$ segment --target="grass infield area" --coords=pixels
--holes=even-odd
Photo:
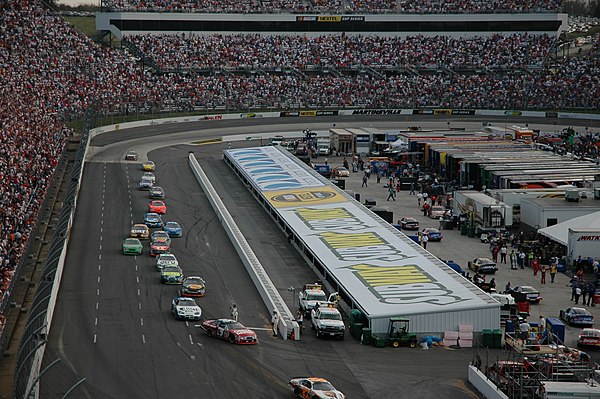
[[[93,37],[96,33],[96,26],[95,17],[77,17],[65,16],[64,19],[71,24],[78,30],[90,37]]]

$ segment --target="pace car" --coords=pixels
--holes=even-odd
[[[166,212],[166,206],[164,202],[160,200],[153,200],[149,202],[148,207],[148,212],[152,213],[165,214]]]
[[[419,221],[418,222],[415,218],[409,217],[403,217],[398,223],[401,227],[401,229],[406,230],[418,230],[420,226]]]
[[[148,179],[142,178],[140,182],[139,183],[139,189],[142,190],[146,191],[151,189],[154,183],[150,180]]]
[[[181,297],[177,297],[172,300],[171,311],[175,318],[179,320],[192,320],[196,321],[201,319],[202,314],[202,310],[197,304],[194,299],[190,298]]]
[[[345,399],[345,395],[334,387],[330,382],[325,379],[316,377],[297,377],[290,380],[289,384],[293,391],[296,398],[301,399],[331,399],[333,398],[338,399]]]
[[[165,197],[165,193],[163,188],[159,186],[153,186],[149,191],[149,198],[152,199],[164,199]]]
[[[157,230],[152,233],[150,237],[152,242],[156,242],[165,243],[169,245],[171,244],[171,239],[169,235],[164,231],[160,230]]]
[[[594,318],[592,314],[585,308],[574,307],[573,308],[569,308],[560,311],[560,318],[565,321],[568,325],[579,326],[584,326],[591,327],[594,323]]]
[[[230,342],[236,344],[256,344],[258,341],[256,334],[253,330],[247,328],[237,321],[229,319],[219,319],[215,320],[207,320],[202,323],[202,327],[206,332],[209,337],[213,336]]]
[[[159,254],[157,258],[156,268],[159,271],[163,270],[165,267],[172,266],[179,266],[178,261],[175,255],[170,253],[166,253],[162,254]]]
[[[142,169],[145,171],[154,171],[155,169],[155,163],[151,161],[147,161],[142,164]]]
[[[158,228],[162,227],[162,221],[161,216],[155,213],[146,213],[144,216],[144,224],[149,227],[152,228]]]
[[[170,250],[170,246],[168,243],[164,242],[151,242],[150,245],[150,256],[155,257],[161,254],[168,253]]]
[[[125,238],[122,245],[122,250],[123,254],[128,255],[141,255],[143,250],[143,247],[139,239],[135,238]]]
[[[424,228],[420,231],[422,235],[427,235],[430,242],[435,241],[440,241],[443,239],[443,235],[438,229],[432,228]]]
[[[138,153],[135,151],[129,151],[126,153],[125,160],[132,161],[137,161],[138,159]]]
[[[181,268],[177,266],[167,266],[162,269],[161,274],[161,283],[166,284],[182,284],[183,280],[183,273]]]
[[[174,237],[181,237],[182,235],[182,229],[180,225],[176,222],[171,221],[165,223],[163,229],[169,236]]]
[[[490,274],[494,274],[498,269],[497,264],[488,258],[476,258],[472,261],[468,261],[468,268],[476,272],[484,274],[485,273]]]
[[[203,297],[205,294],[205,281],[201,278],[197,276],[189,276],[184,279],[180,293],[181,296],[186,297]]]
[[[149,237],[149,227],[144,224],[136,224],[132,226],[130,234],[131,238],[146,239],[150,238]]]
[[[142,179],[146,179],[152,181],[152,183],[155,183],[156,181],[155,175],[151,172],[146,172],[142,175]]]

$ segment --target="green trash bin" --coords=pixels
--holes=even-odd
[[[350,325],[350,332],[353,338],[354,337],[356,340],[360,340],[361,338],[362,328],[363,330],[364,324],[362,323],[355,323]]]
[[[471,226],[468,226],[467,230],[467,234],[469,238],[474,238],[475,236],[475,227]]]
[[[362,323],[363,321],[363,316],[360,310],[356,309],[352,309],[350,312],[350,315],[349,320],[350,324],[358,323]]]
[[[499,329],[494,329],[492,333],[493,337],[493,347],[499,349],[502,347],[502,331]]]
[[[371,345],[371,336],[372,338],[371,332],[372,332],[370,328],[362,328],[361,339],[361,344],[366,345]]]
[[[493,334],[492,330],[488,329],[484,329],[482,332],[482,345],[489,348],[493,347]]]
[[[385,342],[383,338],[378,336],[372,336],[372,341],[374,346],[378,348],[384,348],[385,346]]]
[[[467,229],[468,227],[466,223],[462,223],[464,224],[461,224],[460,229],[460,234],[464,236],[468,235],[467,234]]]

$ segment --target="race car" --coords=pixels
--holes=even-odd
[[[148,207],[148,212],[161,214],[165,214],[166,212],[166,206],[164,202],[159,200],[153,200],[149,202]]]
[[[588,346],[593,347],[600,347],[600,330],[591,328],[585,328],[580,331],[577,342],[578,347]]]
[[[125,238],[122,244],[122,253],[126,255],[141,255],[143,250],[143,246],[139,240],[140,239],[134,238]]]
[[[165,253],[163,254],[159,254],[157,258],[157,260],[156,267],[158,271],[162,271],[165,267],[172,266],[178,266],[178,261],[174,254],[169,253]]]
[[[135,151],[128,151],[125,156],[125,160],[132,161],[137,161],[138,159],[138,153]]]
[[[180,296],[187,297],[203,297],[205,294],[205,281],[201,278],[197,276],[189,276],[184,279],[180,292]]]
[[[437,206],[432,206],[431,208],[429,217],[433,219],[438,219],[441,217],[443,217],[446,211],[446,210],[443,206],[439,206],[435,205]]]
[[[142,175],[142,179],[146,179],[152,181],[152,183],[155,183],[156,181],[155,175],[153,173],[149,172],[146,172]]]
[[[176,285],[182,284],[183,280],[183,273],[181,268],[177,266],[167,266],[162,269],[161,274],[161,283],[166,284],[178,284]]]
[[[468,268],[476,272],[481,273],[494,274],[498,269],[496,263],[488,258],[477,258],[472,261],[468,261]]]
[[[155,169],[155,163],[151,161],[147,161],[142,164],[142,169],[145,171],[154,171]]]
[[[316,377],[297,377],[290,380],[289,384],[293,391],[296,398],[301,399],[333,399],[331,398],[340,399],[345,399],[345,395],[333,387],[331,383],[325,379]]]
[[[169,245],[171,244],[171,239],[169,235],[164,231],[160,230],[157,230],[152,233],[150,237],[152,242],[156,242],[165,243]]]
[[[131,238],[146,239],[150,238],[149,237],[149,227],[144,224],[136,224],[132,226],[130,234]]]
[[[427,235],[430,242],[433,241],[440,241],[443,239],[443,235],[438,229],[432,228],[424,228],[420,231],[423,235]]]
[[[343,167],[337,167],[333,169],[332,175],[335,177],[349,177],[350,175],[350,173],[347,168]]]
[[[150,256],[155,257],[161,254],[167,253],[170,251],[170,247],[168,243],[164,242],[151,242],[150,245]]]
[[[559,314],[561,319],[565,321],[568,325],[579,326],[584,326],[591,327],[594,323],[594,317],[588,310],[584,308],[575,307],[573,308],[568,308],[565,310],[560,310]]]
[[[149,191],[149,198],[152,199],[164,199],[165,197],[165,193],[163,188],[159,186],[153,186]]]
[[[139,189],[145,191],[150,190],[152,187],[154,183],[150,180],[148,179],[142,178],[140,182],[139,183]]]
[[[197,304],[194,299],[190,298],[178,297],[172,300],[171,311],[177,320],[192,320],[196,321],[201,319],[202,314],[202,310]]]
[[[202,327],[206,332],[209,337],[216,337],[234,344],[257,344],[258,340],[256,334],[253,330],[247,328],[237,321],[229,319],[217,319],[215,320],[207,320],[202,323]]]
[[[410,217],[403,217],[398,223],[403,230],[418,230],[420,226],[418,221],[414,218]]]
[[[182,229],[180,225],[176,222],[171,221],[165,223],[163,229],[169,236],[174,237],[182,237]]]
[[[158,228],[162,227],[162,220],[160,216],[158,214],[154,213],[146,213],[144,216],[144,224],[149,227],[152,228]]]
[[[535,288],[531,286],[517,286],[512,288],[508,293],[513,296],[518,302],[522,302],[527,301],[533,304],[539,303],[543,299],[540,291]]]

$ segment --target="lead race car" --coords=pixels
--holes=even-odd
[[[317,377],[297,377],[290,380],[289,384],[293,391],[296,398],[299,399],[333,399],[331,398],[340,399],[345,399],[345,395],[334,387],[330,382],[325,379]]]

